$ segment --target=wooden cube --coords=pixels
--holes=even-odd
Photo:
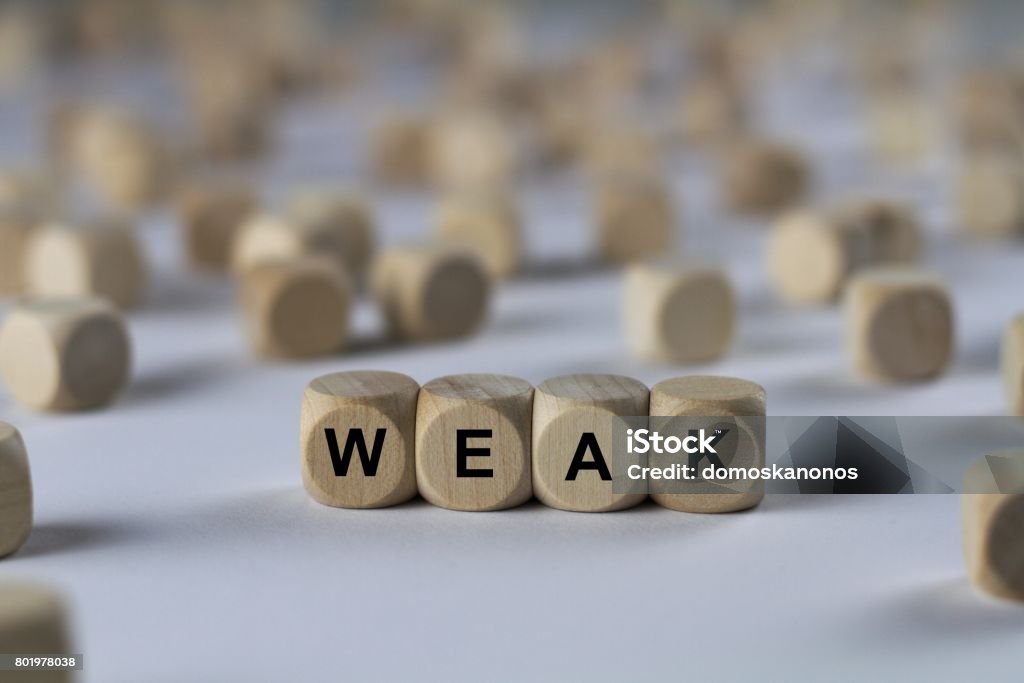
[[[649,406],[649,390],[643,383],[627,377],[601,374],[581,374],[562,376],[546,380],[535,389],[532,434],[532,473],[534,494],[543,504],[559,509],[586,512],[600,512],[620,510],[635,506],[645,499],[646,494],[622,494],[613,492],[612,452],[613,448],[613,419],[617,416],[647,416]]]
[[[74,117],[69,135],[71,161],[74,167],[109,206],[118,209],[139,209],[160,198],[166,191],[169,183],[170,165],[169,156],[160,143],[160,138],[147,122],[125,112],[95,107],[83,109]]]
[[[53,589],[43,585],[16,581],[5,581],[0,584],[0,652],[13,654],[68,655],[71,649],[66,608],[62,597]],[[4,672],[4,680],[13,683],[64,683],[72,680],[71,672],[64,670],[38,671]]]
[[[0,372],[14,398],[24,405],[40,410],[69,411],[93,409],[111,403],[129,381],[131,362],[131,344],[126,324],[121,314],[107,302],[98,298],[42,299],[23,300],[12,308],[0,329]]]
[[[807,191],[810,179],[810,172],[807,162],[797,150],[781,143],[763,140],[754,140],[735,144],[725,156],[722,183],[722,190],[727,206],[736,212],[755,215],[770,214],[792,206],[802,198]]]
[[[690,264],[668,260],[659,260],[632,265],[627,271],[624,280],[624,331],[630,351],[636,356],[643,359],[683,363],[707,362],[721,357],[729,348],[735,333],[737,314],[736,298],[727,275],[720,267]]]
[[[251,343],[257,353],[264,356],[286,358],[314,357],[340,351],[347,337],[352,306],[352,286],[347,275],[338,264],[326,259],[308,258],[267,264],[245,270],[241,279],[242,304]]]
[[[900,203],[883,200],[867,200],[843,203],[821,212],[802,210],[788,212],[775,222],[770,233],[767,251],[769,275],[776,290],[786,302],[801,305],[827,304],[835,300],[854,271],[871,265],[914,262],[920,252],[921,230],[911,211]]]
[[[1001,357],[1001,368],[1006,398],[1009,412],[1013,415],[1024,416],[1024,313],[1013,318],[1006,327],[1002,338]]]
[[[51,223],[34,230],[26,247],[24,269],[26,288],[30,294],[45,297],[73,297],[96,296],[105,298],[120,308],[133,308],[142,302],[147,278],[146,267],[140,244],[131,228],[112,219],[87,223],[77,226]]]
[[[685,91],[681,105],[682,135],[687,142],[697,144],[713,144],[726,141],[730,136],[734,137],[746,127],[747,113],[739,88],[723,79],[703,78],[695,83]]]
[[[1024,601],[1024,536],[1020,533],[1024,525],[1024,450],[1012,450],[993,453],[976,459],[966,471],[961,499],[963,545],[969,578],[982,590],[1002,598]]]
[[[0,559],[15,552],[26,542],[32,528],[33,512],[33,499],[29,463],[24,443],[17,429],[11,425],[0,421],[0,492],[4,492],[0,499]]]
[[[435,505],[455,510],[486,511],[510,508],[526,502],[532,495],[531,466],[531,436],[533,387],[525,380],[499,375],[469,374],[443,377],[430,381],[421,388],[418,402],[416,424],[416,468],[419,491],[426,500]]]
[[[505,278],[519,270],[522,264],[524,247],[522,226],[519,212],[512,197],[501,193],[455,195],[448,198],[440,205],[437,218],[437,231],[441,238],[462,244],[476,253],[482,260],[489,275],[495,278]]]
[[[596,204],[597,250],[600,258],[610,263],[623,263],[665,254],[674,248],[677,236],[675,211],[669,190],[660,181],[648,176],[618,176],[603,180],[597,189]]]
[[[36,223],[23,212],[16,209],[0,206],[0,296],[20,293],[23,289],[24,278],[23,271],[24,254],[31,231]]]
[[[349,508],[376,508],[398,504],[413,498],[417,492],[414,445],[419,384],[405,375],[380,371],[335,372],[316,378],[306,388],[302,402],[300,442],[302,457],[302,472],[305,488],[313,498],[324,505]]]
[[[652,133],[642,128],[601,122],[588,125],[582,130],[586,134],[584,152],[584,162],[589,173],[599,178],[606,176],[619,177],[659,177],[662,170],[658,142]]]
[[[957,186],[958,224],[963,233],[981,237],[1012,237],[1024,233],[1024,159],[989,154],[975,156],[967,160],[960,172]]]
[[[865,377],[890,381],[909,381],[929,379],[942,373],[950,362],[953,346],[953,314],[949,294],[941,281],[931,274],[909,267],[893,267],[867,269],[854,277],[846,289],[845,307],[848,341],[855,369]]]
[[[743,379],[720,376],[690,376],[668,379],[657,384],[651,389],[650,412],[653,421],[654,417],[688,416],[708,419],[709,428],[718,417],[757,418],[766,415],[766,392],[759,384]],[[674,510],[689,512],[714,513],[739,511],[756,506],[763,498],[763,482],[752,481],[745,491],[702,493],[680,493],[652,492],[651,497],[658,504]],[[726,467],[733,466],[748,468],[764,467],[765,459],[763,437],[755,434],[750,448],[738,450],[731,461],[724,463]],[[758,429],[757,420],[748,423],[737,418],[737,425],[754,431]]]
[[[368,209],[357,199],[340,196],[308,195],[296,196],[285,215],[258,214],[251,217],[243,223],[233,245],[232,266],[237,273],[265,264],[311,256],[320,256],[334,260],[355,279],[360,278],[366,270],[373,247],[372,227]]]
[[[919,163],[927,152],[935,146],[937,139],[935,111],[921,95],[901,91],[880,93],[870,99],[868,113],[872,147],[876,156],[881,162],[894,165]]]
[[[179,197],[178,207],[186,255],[189,262],[195,269],[219,272],[225,270],[229,265],[233,243],[242,225],[255,212],[258,203],[255,193],[251,187],[241,182],[204,180],[186,188]]]
[[[421,117],[387,117],[376,124],[371,136],[371,164],[375,178],[386,183],[401,185],[420,185],[429,181],[431,170],[431,156],[433,125],[429,118]]]
[[[362,282],[369,267],[375,244],[374,223],[369,206],[359,197],[351,193],[322,190],[307,190],[294,195],[290,201],[287,213],[290,221],[303,234],[302,241],[306,251],[331,255],[341,262],[356,282]]]
[[[396,338],[423,341],[433,341],[465,337],[477,330],[485,319],[489,305],[491,284],[482,261],[476,255],[462,247],[445,243],[432,243],[391,247],[376,258],[371,278],[373,292],[390,331]]]
[[[509,128],[497,117],[489,113],[468,111],[451,113],[438,120],[430,137],[430,166],[433,179],[440,187],[456,191],[488,191],[508,186],[514,180],[517,169],[517,162],[514,145],[507,132]]]

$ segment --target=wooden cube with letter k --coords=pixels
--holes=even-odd
[[[357,508],[375,508],[395,505],[413,498],[417,492],[414,441],[417,400],[420,388],[416,381],[402,374],[380,371],[337,372],[319,377],[307,386],[303,397],[300,436],[304,485],[311,496],[320,503],[334,507]]]

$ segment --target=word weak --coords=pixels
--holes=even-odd
[[[301,414],[300,442],[303,480],[309,495],[324,505],[349,508],[375,508],[400,504],[418,495],[435,505],[455,510],[486,511],[512,508],[534,497],[547,506],[572,511],[601,512],[631,508],[649,497],[669,509],[694,512],[729,512],[758,505],[763,494],[756,490],[734,493],[649,493],[613,488],[613,425],[615,416],[765,416],[765,390],[754,382],[729,377],[695,376],[668,379],[650,388],[629,377],[600,374],[568,375],[546,380],[535,388],[522,379],[492,374],[453,375],[435,379],[422,386],[403,374],[380,371],[356,371],[330,374],[314,379],[305,390]],[[712,449],[718,437],[710,433],[683,441],[686,452]]]

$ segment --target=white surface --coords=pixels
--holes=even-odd
[[[301,489],[297,449],[299,400],[303,386],[318,373],[379,367],[426,380],[448,373],[482,371],[515,374],[535,382],[566,372],[616,372],[652,383],[675,374],[724,373],[755,379],[768,389],[770,414],[999,414],[1004,411],[997,371],[998,336],[1007,318],[1022,308],[1017,292],[1024,252],[1019,245],[957,245],[950,237],[941,163],[916,176],[872,175],[862,157],[862,140],[838,137],[821,169],[821,196],[866,182],[919,202],[934,235],[928,261],[954,284],[958,331],[956,361],[942,380],[913,387],[875,387],[851,377],[844,355],[839,311],[791,311],[778,307],[764,285],[761,229],[717,218],[710,182],[693,160],[680,162],[674,177],[686,202],[686,251],[726,261],[742,293],[739,340],[728,359],[701,367],[650,366],[628,360],[619,326],[619,275],[612,272],[521,279],[501,288],[487,330],[465,343],[394,349],[365,343],[337,358],[305,363],[258,363],[249,356],[227,284],[185,274],[179,263],[175,228],[168,216],[154,216],[143,229],[157,270],[149,307],[131,317],[138,363],[132,388],[110,411],[52,417],[28,413],[0,394],[0,416],[20,427],[30,450],[37,504],[36,528],[24,551],[0,564],[0,578],[26,577],[55,583],[73,600],[76,641],[90,681],[279,680],[715,680],[925,679],[998,679],[1019,670],[1024,610],[976,595],[967,585],[960,555],[957,496],[933,496],[770,499],[749,514],[698,517],[649,506],[609,515],[572,514],[530,505],[508,512],[478,514],[444,511],[419,502],[383,511],[347,511],[318,506]],[[533,255],[542,262],[586,249],[586,198],[569,182],[538,183],[526,192]],[[423,197],[405,196],[378,204],[387,240],[424,231],[430,205]],[[289,178],[351,175],[297,151]],[[321,104],[287,122],[298,147],[308,119],[330,115]],[[362,335],[371,335],[378,321],[368,304],[357,315]]]

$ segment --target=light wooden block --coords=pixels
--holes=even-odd
[[[649,390],[642,382],[626,377],[602,374],[577,374],[547,379],[536,388],[534,399],[532,437],[532,471],[534,495],[547,506],[570,511],[599,512],[620,510],[635,506],[646,498],[646,494],[622,494],[613,492],[613,419],[617,416],[647,416],[649,406]]]
[[[805,305],[827,304],[836,300],[851,275],[858,270],[871,265],[914,262],[920,253],[921,230],[911,211],[899,203],[880,200],[867,200],[841,204],[824,211],[797,210],[786,213],[773,224],[767,247],[768,271],[775,289],[783,299],[792,304]]]
[[[845,292],[845,311],[848,343],[856,370],[867,378],[892,381],[909,381],[930,379],[942,373],[951,359],[954,335],[952,305],[946,287],[933,275],[908,266],[866,269],[851,280]]]
[[[505,278],[519,270],[523,262],[524,242],[521,218],[513,197],[500,193],[454,195],[445,199],[439,207],[436,223],[438,236],[464,245],[478,255],[483,262],[489,275],[495,278]]]
[[[160,138],[145,121],[124,112],[102,108],[86,108],[77,113],[70,131],[71,157],[76,169],[111,207],[122,209],[139,209],[160,198],[168,189],[170,169],[169,156],[160,143]]]
[[[1001,370],[1009,414],[1024,416],[1024,313],[1013,318],[1007,325],[1003,334],[1001,349]]]
[[[320,356],[340,351],[347,337],[353,301],[352,286],[347,275],[338,264],[326,259],[308,258],[261,265],[245,271],[241,278],[242,305],[252,346],[258,354],[271,357],[292,358]]]
[[[661,175],[659,148],[655,136],[650,132],[641,128],[598,122],[586,126],[583,130],[586,134],[583,160],[589,173],[599,178],[604,176],[621,177],[656,177]]]
[[[45,297],[72,297],[97,296],[105,298],[120,308],[131,308],[140,304],[143,298],[147,277],[146,266],[140,244],[131,228],[116,221],[109,220],[91,222],[79,226],[51,223],[34,230],[26,246],[24,272],[27,291],[33,295]]]
[[[455,510],[486,511],[510,508],[526,502],[532,495],[531,464],[531,436],[533,387],[524,380],[500,375],[471,374],[447,376],[430,381],[420,390],[416,422],[416,468],[419,491],[426,500],[435,505]]]
[[[633,264],[624,276],[624,331],[630,351],[639,358],[680,363],[694,363],[711,361],[725,354],[734,338],[737,316],[736,298],[727,274],[721,268],[666,260]]]
[[[868,113],[872,147],[877,158],[884,163],[898,165],[918,163],[936,145],[938,134],[935,112],[920,94],[901,92],[889,92],[870,98]]]
[[[989,154],[970,157],[961,169],[957,182],[958,227],[966,234],[982,237],[1011,237],[1024,233],[1024,160]]]
[[[759,384],[743,379],[720,376],[689,376],[669,379],[656,384],[651,390],[650,415],[666,417],[677,416],[714,417],[763,417],[766,413],[766,391]],[[756,506],[763,498],[763,485],[752,481],[749,490],[727,493],[652,493],[651,498],[658,504],[670,509],[687,512],[718,513],[738,511]],[[762,444],[748,453],[737,453],[735,457],[742,458],[730,464],[742,467],[764,467],[764,449]]]
[[[361,282],[368,270],[375,246],[375,227],[370,208],[364,200],[352,193],[323,190],[307,190],[295,194],[289,203],[287,214],[290,220],[302,234],[306,251],[332,255],[344,266],[356,282]]]
[[[660,181],[648,176],[620,176],[603,180],[597,189],[596,202],[596,231],[597,251],[600,258],[611,263],[624,263],[665,254],[674,248],[677,238],[675,209],[669,190]]]
[[[433,122],[427,117],[386,117],[377,123],[371,134],[371,164],[375,177],[382,182],[399,185],[420,185],[429,181],[431,170],[431,157]]]
[[[11,425],[0,421],[0,553],[0,558],[14,553],[25,543],[32,529],[33,511],[33,499],[29,463],[25,445],[18,431]]]
[[[380,253],[374,264],[371,278],[374,295],[391,333],[402,340],[434,341],[464,337],[479,329],[485,318],[489,307],[492,286],[481,259],[463,247],[444,243],[432,243],[392,247]]]
[[[721,190],[728,207],[740,213],[757,215],[774,213],[797,203],[807,191],[810,179],[810,170],[804,157],[795,149],[780,143],[762,140],[755,140],[735,144],[725,155]]]
[[[244,183],[206,180],[188,187],[179,195],[178,208],[186,256],[190,264],[198,270],[221,271],[228,269],[234,241],[242,225],[256,211],[258,203],[254,190]]]
[[[963,548],[969,576],[972,582],[987,593],[1012,600],[1024,601],[1024,536],[1020,533],[1024,526],[1024,450],[998,451],[975,460],[966,471],[961,499]]]
[[[316,501],[329,506],[351,508],[374,508],[395,505],[411,499],[417,494],[415,455],[415,430],[419,383],[405,375],[380,371],[356,371],[334,373],[316,378],[306,388],[302,403],[300,444],[302,456],[302,472],[305,488]]]
[[[703,78],[687,89],[683,96],[681,108],[681,125],[683,138],[689,143],[700,144],[719,143],[737,135],[746,125],[747,113],[738,88],[723,79]]]
[[[24,287],[23,263],[25,250],[32,229],[35,223],[22,211],[12,208],[7,208],[0,206],[0,296],[20,293]]]
[[[344,268],[354,280],[360,278],[367,268],[373,246],[372,224],[368,208],[355,198],[310,194],[296,196],[285,215],[279,216],[263,213],[252,216],[242,224],[232,249],[232,268],[239,273],[264,264],[315,256],[330,258]]]
[[[0,582],[0,652],[11,654],[67,655],[71,653],[67,612],[64,601],[58,593],[44,585],[15,581]],[[71,672],[64,670],[40,671],[4,672],[4,681],[14,683],[65,683],[72,680]]]
[[[438,119],[430,138],[430,161],[432,177],[440,187],[456,191],[487,191],[506,187],[514,180],[517,170],[517,160],[513,143],[508,133],[509,127],[496,116],[489,113],[471,111],[467,112],[452,112]]]
[[[20,403],[39,410],[62,411],[88,410],[110,404],[128,382],[131,368],[131,345],[127,326],[121,314],[106,301],[95,298],[71,299],[30,299],[17,303],[8,314],[0,331],[0,371],[11,394]]]

